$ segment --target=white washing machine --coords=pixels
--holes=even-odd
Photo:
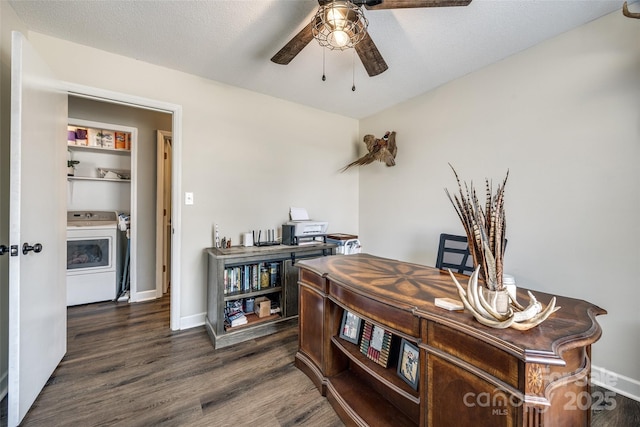
[[[118,219],[116,211],[69,211],[67,217],[67,306],[110,300],[115,300],[117,291],[117,229]]]

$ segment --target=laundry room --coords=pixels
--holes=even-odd
[[[158,266],[157,246],[164,245],[162,238],[158,239],[157,214],[158,195],[166,191],[161,187],[167,180],[157,176],[164,173],[158,165],[166,155],[162,151],[162,138],[170,142],[173,116],[169,113],[70,95],[68,99],[69,130],[67,151],[67,306],[111,300],[135,302],[160,297],[168,288],[159,284],[158,272],[168,267]]]

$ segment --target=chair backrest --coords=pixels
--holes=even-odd
[[[474,272],[473,258],[470,253],[468,247],[467,236],[452,235],[444,233],[440,235],[440,240],[436,264],[436,268],[443,269],[450,269],[455,272],[470,275]]]

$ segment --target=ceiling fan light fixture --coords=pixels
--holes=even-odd
[[[328,40],[331,45],[335,47],[344,47],[349,43],[350,39],[349,35],[344,31],[340,30],[332,31],[328,37]]]
[[[335,6],[326,9],[326,17],[325,21],[332,29],[337,30],[342,30],[346,25],[346,16],[342,13],[346,12],[340,7]]]
[[[319,7],[318,11],[314,17],[312,22],[313,24],[312,33],[322,47],[326,47],[332,50],[343,50],[355,47],[365,36],[368,25],[368,21],[364,15],[361,7],[356,5],[350,1],[338,0],[334,0]]]

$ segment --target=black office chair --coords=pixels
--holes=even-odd
[[[440,235],[440,240],[436,264],[436,268],[443,269],[450,269],[454,272],[470,275],[474,272],[473,258],[470,253],[468,247],[467,236],[452,235],[444,233]]]

